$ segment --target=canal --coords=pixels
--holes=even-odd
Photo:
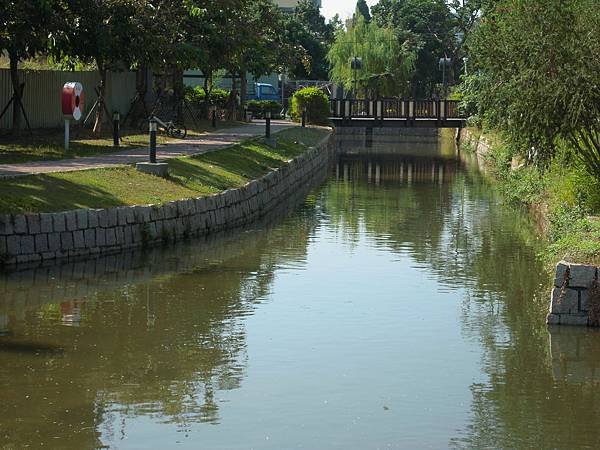
[[[544,249],[527,214],[505,206],[469,162],[459,159],[450,142],[427,139],[400,145],[377,141],[373,146],[345,142],[327,180],[290,213],[238,233],[181,243],[174,247],[8,274],[0,279],[0,448],[172,448],[241,449],[598,448],[600,444],[600,399],[597,392],[600,361],[600,335],[583,329],[548,329],[544,323],[549,293],[549,275],[535,256]]]

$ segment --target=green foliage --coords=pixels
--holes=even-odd
[[[416,54],[408,41],[400,42],[396,37],[392,29],[382,27],[373,21],[368,24],[361,15],[354,24],[348,23],[346,27],[338,30],[335,41],[328,54],[328,59],[331,65],[330,78],[343,86],[347,91],[353,90],[355,77],[358,83],[358,89],[364,96],[389,96],[407,94],[410,89],[410,80],[413,74],[414,64]],[[362,70],[354,71],[351,67],[351,61],[354,56],[362,57]]]
[[[366,0],[359,0],[357,1],[356,10],[356,15],[361,15],[366,22],[370,22],[372,18],[370,12],[369,6],[367,5]]]
[[[279,113],[282,109],[281,103],[271,100],[251,100],[246,103],[248,110],[254,113],[261,113],[266,111],[270,111],[273,113]]]
[[[471,55],[476,68],[481,72],[476,85],[466,88],[473,94],[470,98],[483,122],[502,130],[509,142],[519,149],[522,155],[534,153],[534,161],[547,166],[555,155],[557,138],[568,139],[590,174],[600,180],[600,137],[597,132],[600,115],[600,58],[600,41],[591,37],[600,34],[600,11],[595,0],[583,0],[575,2],[566,2],[559,0],[529,0],[525,1],[501,0],[487,12],[470,43]]]
[[[291,101],[290,112],[292,119],[297,121],[301,119],[304,108],[306,108],[308,122],[313,124],[324,125],[328,124],[329,112],[330,114],[329,100],[326,94],[321,90],[315,87],[309,87],[298,90],[294,94]]]
[[[186,88],[185,93],[185,97],[187,101],[191,104],[196,107],[200,107],[205,106],[206,94],[205,90],[202,87],[198,86],[194,88]],[[222,89],[213,89],[210,93],[210,103],[216,105],[224,109],[226,105],[230,95],[229,91]]]

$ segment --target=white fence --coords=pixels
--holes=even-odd
[[[88,112],[97,98],[94,88],[98,86],[100,82],[98,71],[81,71],[77,72],[61,71],[41,71],[19,70],[19,81],[25,83],[23,102],[28,118],[32,128],[54,128],[61,127],[64,122],[61,107],[61,94],[63,85],[69,81],[78,81],[83,84],[85,93],[86,110],[84,114]],[[116,72],[108,74],[107,85],[107,107],[110,112],[117,111],[124,115],[128,112],[132,100],[135,95],[136,77],[135,72]],[[13,92],[9,69],[0,69],[0,112],[9,101]],[[12,105],[0,121],[0,129],[7,129],[12,127]],[[26,123],[22,119],[22,126],[26,128]]]

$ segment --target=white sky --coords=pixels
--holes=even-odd
[[[349,17],[353,14],[356,6],[356,0],[322,0],[322,9],[321,9],[323,16],[329,19],[333,17],[336,13],[339,14],[342,19]],[[367,3],[370,7],[378,3],[378,0],[367,0]]]

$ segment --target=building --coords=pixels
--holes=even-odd
[[[297,0],[275,0],[275,3],[281,8],[285,11],[292,12],[297,5],[299,1]],[[317,5],[315,6],[321,7],[321,0],[311,0]]]

